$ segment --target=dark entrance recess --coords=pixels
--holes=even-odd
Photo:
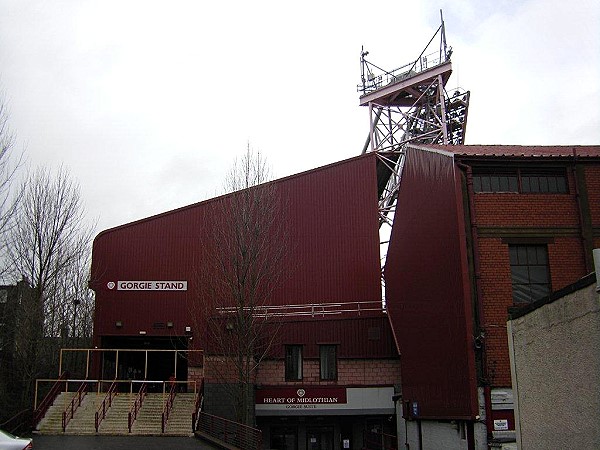
[[[298,450],[298,431],[297,427],[293,426],[273,426],[271,429],[271,442],[270,448],[280,450]]]
[[[102,338],[102,349],[119,349],[117,379],[124,380],[143,380],[146,370],[146,380],[159,381],[167,381],[175,372],[175,367],[178,381],[187,381],[188,363],[186,353],[188,341],[187,337],[149,337],[145,336],[125,337],[107,336]],[[107,380],[115,378],[116,351],[102,351],[101,378]],[[183,350],[175,355],[173,351],[127,351],[127,349],[136,350]],[[146,354],[147,356],[147,368],[146,365]]]
[[[307,427],[307,444],[306,448],[309,450],[334,450],[334,431],[333,427]]]

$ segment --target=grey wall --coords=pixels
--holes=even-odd
[[[519,448],[528,450],[557,448],[582,449],[600,448],[600,299],[594,283],[508,322],[508,335],[511,358],[512,379],[515,405],[517,440]]]

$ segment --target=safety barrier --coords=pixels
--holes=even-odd
[[[203,404],[203,399],[204,381],[202,378],[200,386],[196,395],[196,399],[195,404],[194,411],[192,415],[192,432],[196,431],[198,426],[199,414],[201,411]]]
[[[35,428],[40,421],[45,415],[47,411],[62,390],[62,386],[66,384],[66,380],[68,376],[68,372],[64,371],[57,380],[55,380],[53,385],[40,404],[38,408],[34,406],[34,411],[32,421],[32,427]],[[36,383],[36,401],[37,399],[37,381]]]
[[[147,387],[146,383],[142,383],[138,393],[129,413],[128,414],[128,430],[130,434],[132,429],[133,424],[137,418],[138,412],[142,405],[144,397],[147,393]]]
[[[200,411],[197,431],[220,445],[224,444],[231,445],[238,448],[250,450],[255,449],[262,449],[262,433],[260,430],[216,416],[201,412]]]
[[[83,397],[85,396],[88,391],[88,383],[82,382],[75,395],[72,399],[70,403],[67,407],[62,414],[62,430],[64,433],[69,422],[73,417],[76,410],[81,405]]]
[[[167,398],[164,405],[162,414],[161,427],[161,433],[165,433],[166,428],[166,424],[168,420],[173,404],[174,399],[176,394],[176,390],[177,384],[171,381],[170,386],[170,390]]]
[[[112,398],[116,395],[117,391],[117,382],[113,381],[105,397],[102,402],[102,403],[98,409],[95,414],[95,428],[96,432],[98,432],[100,424],[104,419],[106,415],[107,410],[112,406]],[[106,405],[108,400],[108,406]]]

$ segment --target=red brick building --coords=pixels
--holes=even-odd
[[[506,325],[508,308],[529,303],[578,280],[593,271],[592,248],[600,246],[600,146],[561,147],[517,146],[409,146],[406,150],[406,157],[386,267],[386,299],[402,357],[403,416],[408,420],[406,442],[420,442],[445,448],[486,448],[487,443],[514,439],[514,420]]]
[[[363,448],[371,434],[398,433],[398,444],[417,448],[480,449],[515,436],[506,328],[507,308],[532,301],[571,283],[592,271],[592,248],[600,246],[600,147],[431,146],[409,145],[403,150],[405,159],[384,274],[386,310],[382,309],[378,195],[385,178],[376,152],[272,182],[287,209],[279,217],[287,222],[290,245],[285,254],[286,275],[269,296],[270,325],[277,329],[276,338],[253,377],[256,422],[264,432],[264,448],[319,449]],[[158,352],[143,359],[143,353],[104,351],[96,366],[97,378],[143,377],[153,380],[167,380],[175,367],[177,380],[204,380],[207,412],[219,413],[224,404],[222,386],[236,377],[216,375],[224,360],[206,332],[209,315],[200,307],[210,299],[203,295],[197,269],[211,257],[210,249],[219,245],[207,231],[226,219],[222,206],[234,202],[237,194],[230,194],[101,232],[94,242],[91,285],[96,292],[94,344],[98,349],[177,350],[182,357]],[[205,352],[203,359],[190,350]],[[394,408],[399,421],[395,427]]]
[[[285,213],[276,215],[274,223],[285,222],[286,236],[289,240],[281,266],[287,268],[265,305],[274,341],[253,376],[256,424],[263,430],[264,448],[318,449],[361,449],[370,435],[395,434],[395,400],[400,373],[398,353],[388,316],[382,306],[376,155],[369,154],[278,180],[258,188],[275,191]],[[204,380],[204,412],[231,418],[233,413],[226,391],[237,379],[228,360],[209,331],[216,312],[203,307],[212,300],[202,285],[211,275],[213,249],[223,246],[211,231],[230,220],[227,213],[242,194],[237,192],[107,230],[99,234],[94,241],[91,285],[97,294],[93,341],[99,354],[94,375],[102,379],[128,379],[167,380],[173,372],[179,382]],[[277,237],[272,235],[270,245],[277,247]],[[163,351],[143,353],[143,349]]]

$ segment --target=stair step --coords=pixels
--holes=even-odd
[[[145,397],[137,419],[133,425],[131,434],[142,435],[160,435],[165,397],[162,393],[151,393]],[[79,435],[85,435],[96,434],[95,427],[95,416],[105,397],[105,393],[88,393],[83,399],[81,404],[68,424],[64,434]],[[136,396],[122,392],[113,398],[111,407],[107,409],[105,418],[101,422],[98,434],[107,434],[124,435],[128,434],[128,415]],[[195,404],[195,394],[179,393],[175,398],[166,429],[164,434],[172,436],[191,436],[191,418]],[[41,434],[62,434],[62,413],[71,401],[75,394],[71,392],[62,392],[56,399],[38,426],[37,431]]]

